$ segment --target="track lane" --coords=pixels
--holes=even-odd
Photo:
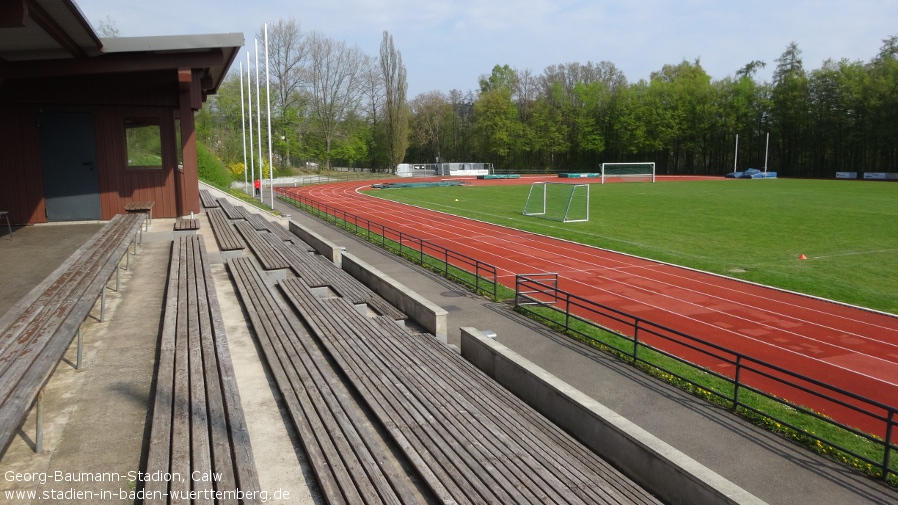
[[[662,325],[720,343],[741,352],[887,404],[894,404],[898,394],[898,318],[888,315],[613,252],[374,198],[357,192],[369,185],[356,182],[297,189],[301,194],[353,214],[358,215],[499,267],[500,280],[513,284],[514,275],[521,273],[556,272],[560,275],[561,288],[589,299],[630,312]]]

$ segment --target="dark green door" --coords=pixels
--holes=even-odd
[[[55,112],[41,111],[39,115],[39,133],[41,164],[47,217],[48,221],[101,220],[101,211],[93,118],[90,112]]]

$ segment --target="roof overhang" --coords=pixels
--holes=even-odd
[[[7,62],[30,60],[49,60],[65,58],[78,58],[100,55],[102,44],[90,24],[75,3],[70,0],[3,0],[0,4],[0,60]]]
[[[244,42],[243,33],[147,37],[121,37],[100,39],[75,3],[70,0],[1,0],[0,5],[0,82],[15,79],[54,78],[78,75],[93,75],[162,70],[182,71],[188,69],[201,73],[201,90],[204,96],[216,92]]]

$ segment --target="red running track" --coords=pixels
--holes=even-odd
[[[296,188],[289,191],[384,225],[498,267],[500,283],[513,288],[516,274],[559,273],[559,288],[588,299],[702,339],[891,406],[898,406],[898,317],[779,290],[517,230],[378,199],[358,192],[370,187],[370,183],[354,182]],[[884,424],[859,415],[848,409],[814,404],[813,397],[796,400],[840,421],[878,435],[884,435]],[[524,184],[536,179],[476,180],[474,184]]]

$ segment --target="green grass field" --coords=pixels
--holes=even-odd
[[[373,190],[368,193],[378,197],[672,263],[898,314],[898,277],[895,265],[898,254],[898,183],[778,179],[774,180],[725,180],[591,185],[590,222],[562,223],[521,215],[530,186],[475,186]],[[808,260],[797,259],[804,253]]]

